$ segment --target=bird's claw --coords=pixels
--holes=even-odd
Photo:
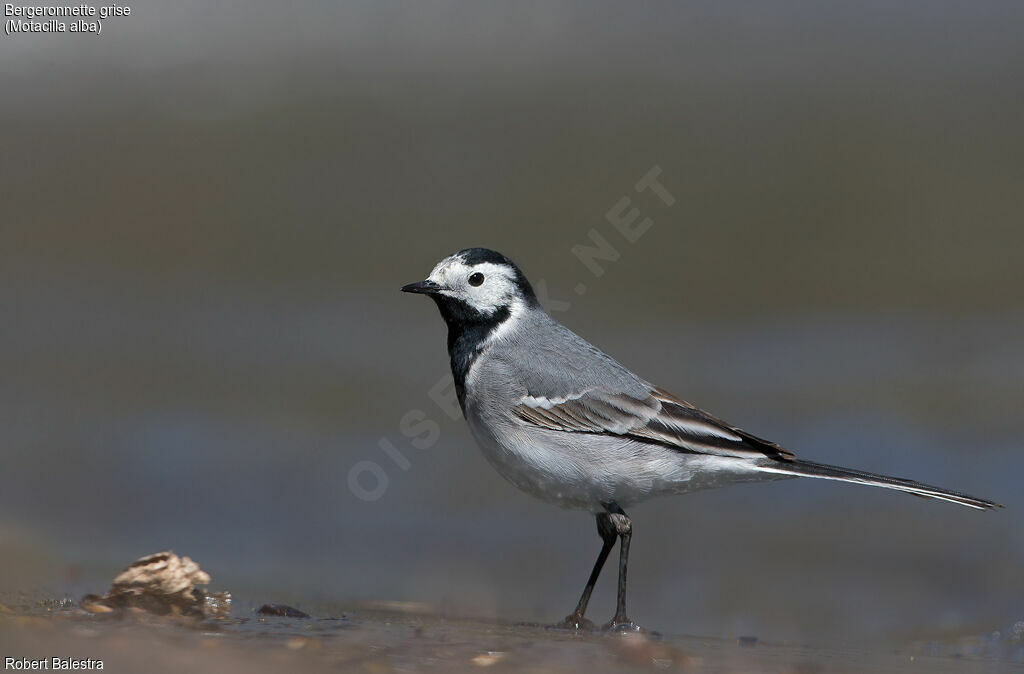
[[[624,620],[613,620],[602,627],[602,630],[606,632],[627,633],[633,633],[646,632],[646,630],[627,618]]]
[[[568,616],[559,624],[556,626],[566,629],[578,631],[597,631],[597,628],[595,624],[581,615],[575,613]]]

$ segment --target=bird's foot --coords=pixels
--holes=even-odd
[[[556,626],[564,629],[568,629],[578,631],[598,631],[595,624],[578,613],[573,613],[565,618],[563,621]]]
[[[602,627],[602,630],[606,632],[627,633],[633,633],[646,632],[648,631],[626,617],[614,619]]]

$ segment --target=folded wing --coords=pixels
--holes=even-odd
[[[793,453],[774,443],[761,439],[712,416],[655,386],[644,398],[593,388],[561,397],[526,395],[515,409],[515,414],[521,419],[536,426],[560,431],[619,435],[666,446],[685,452],[749,458],[770,458],[788,461],[794,458]]]

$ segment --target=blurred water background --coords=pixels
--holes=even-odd
[[[363,600],[419,601],[452,613],[554,622],[572,610],[599,545],[591,516],[537,503],[502,481],[479,455],[462,420],[451,420],[428,393],[447,373],[443,325],[431,303],[397,292],[455,249],[480,244],[508,254],[559,303],[558,318],[650,380],[807,458],[919,479],[1001,501],[1007,510],[989,514],[866,488],[809,481],[753,485],[656,501],[632,508],[631,616],[662,632],[807,641],[888,643],[1001,629],[1024,617],[1022,506],[1024,367],[1024,109],[1024,6],[1016,2],[634,4],[618,3],[393,3],[139,2],[96,35],[0,36],[0,532],[2,589],[52,594],[98,592],[128,560],[168,547],[197,559],[242,611],[267,601],[286,601],[316,612]],[[605,216],[624,197],[654,223],[635,243],[626,242]],[[594,229],[619,252],[598,277],[570,251]],[[360,461],[376,462],[388,480],[376,501],[356,498],[347,476]],[[412,409],[438,424],[438,440],[421,450],[403,434],[399,421]],[[612,615],[614,572],[609,568],[590,607],[596,622]],[[674,204],[633,185],[655,165]],[[402,455],[402,469],[380,445],[383,437]]]

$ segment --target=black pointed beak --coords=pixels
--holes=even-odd
[[[425,280],[405,285],[401,289],[402,292],[425,294],[437,294],[442,288],[442,286],[431,280]]]

